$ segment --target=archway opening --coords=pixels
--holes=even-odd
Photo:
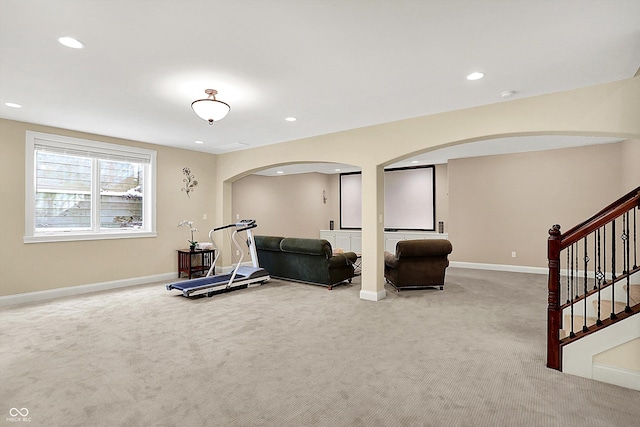
[[[289,237],[319,238],[320,230],[340,229],[340,174],[360,170],[357,166],[332,163],[294,163],[261,169],[232,182],[232,219],[247,217],[257,220],[262,234]]]

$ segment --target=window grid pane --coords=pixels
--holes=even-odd
[[[91,160],[85,158],[38,152],[36,156],[36,184],[35,207],[35,230],[68,229],[76,229],[85,230],[91,228]]]
[[[143,165],[129,162],[100,160],[100,228],[105,229],[121,228],[138,229],[143,226]]]

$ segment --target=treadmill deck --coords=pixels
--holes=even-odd
[[[181,291],[184,297],[189,297],[207,293],[208,294],[218,291],[234,288],[247,287],[251,284],[259,282],[264,283],[270,279],[268,272],[260,268],[256,269],[250,268],[241,268],[236,275],[233,282],[229,283],[232,275],[228,274],[218,275],[188,280],[167,284],[165,289],[170,290],[175,289]]]

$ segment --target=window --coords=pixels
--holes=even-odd
[[[28,131],[26,138],[26,204],[25,243],[57,241],[102,239],[155,236],[155,173],[156,151]]]

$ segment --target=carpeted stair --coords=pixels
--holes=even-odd
[[[640,285],[635,285],[630,285],[629,297],[629,302],[630,308],[640,303]],[[612,300],[603,298],[600,302],[600,319],[607,319],[612,310]],[[563,321],[563,329],[560,330],[560,340],[568,337],[571,330],[571,314],[565,314]],[[574,332],[578,332],[582,330],[585,318],[581,315],[574,314],[573,319],[573,328]],[[624,311],[626,306],[626,302],[616,301],[615,304],[615,313],[619,313]],[[586,320],[587,328],[595,325],[597,321],[597,317],[588,316]],[[598,301],[593,299],[592,303],[595,310],[597,313],[598,305]],[[626,295],[627,289],[627,285],[623,285],[623,289]],[[580,312],[581,306],[576,308],[576,312]]]
[[[630,285],[630,300],[633,301],[629,304],[632,306],[636,304],[640,303],[640,285]],[[626,293],[628,287],[624,284],[623,288]]]

